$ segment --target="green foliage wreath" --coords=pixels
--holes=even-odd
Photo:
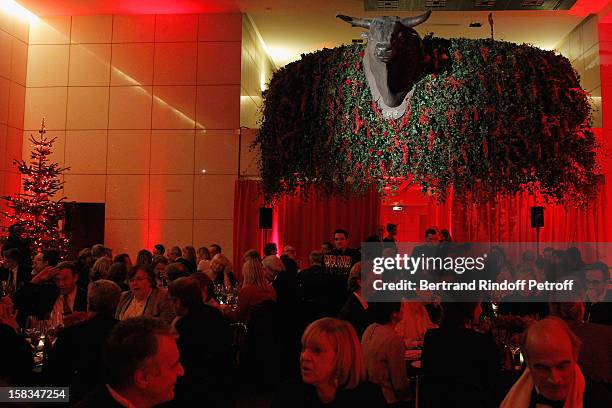
[[[348,45],[304,55],[301,60],[285,66],[275,73],[264,96],[263,119],[254,147],[261,148],[260,170],[266,201],[272,201],[284,194],[304,194],[313,185],[326,195],[348,195],[363,193],[372,183],[382,192],[391,191],[407,181],[413,181],[442,202],[452,189],[457,194],[469,193],[484,202],[499,194],[506,195],[524,191],[541,194],[548,202],[584,206],[597,193],[599,169],[596,163],[596,142],[590,127],[590,105],[573,68],[565,57],[530,46],[490,40],[442,39],[427,36],[424,40],[426,66],[423,78],[416,83],[406,114],[398,120],[385,120],[372,98],[362,66],[364,45]]]

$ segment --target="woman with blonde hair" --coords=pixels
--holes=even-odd
[[[301,381],[288,383],[282,386],[275,396],[271,408],[284,407],[311,408],[330,405],[341,408],[347,407],[385,407],[386,403],[380,388],[365,381],[366,376],[364,362],[360,343],[352,326],[344,321],[332,318],[323,318],[311,323],[306,329],[302,337],[302,350],[300,358]]]
[[[264,271],[260,261],[253,259],[249,259],[243,265],[242,271],[243,279],[243,283],[238,295],[238,302],[236,310],[228,316],[233,320],[248,323],[250,319],[250,314],[253,307],[267,301],[276,301],[277,297],[276,291],[267,281],[264,275]]]
[[[269,255],[264,258],[262,262],[264,268],[265,276],[268,282],[272,283],[278,274],[284,271],[285,267],[279,258],[274,255]]]
[[[232,265],[228,258],[224,255],[220,253],[214,256],[211,261],[210,268],[205,272],[211,279],[215,284],[220,285],[224,285],[227,289],[231,288],[235,286],[237,281],[232,271]]]
[[[103,256],[103,257],[98,258],[94,264],[91,269],[90,276],[91,281],[95,281],[101,279],[108,279],[108,273],[111,266],[113,262],[112,262],[111,258]]]

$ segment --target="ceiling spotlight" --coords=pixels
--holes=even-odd
[[[478,28],[482,27],[482,24],[479,22],[473,22],[469,24],[469,27],[472,28]]]
[[[402,211],[403,209],[403,207],[401,206],[396,206],[398,205],[392,207],[393,212],[394,211]]]

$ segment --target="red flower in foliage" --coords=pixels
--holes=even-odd
[[[382,156],[383,152],[379,150],[378,150],[376,154],[378,155],[376,156],[380,156],[378,157]]]
[[[424,125],[430,124],[429,123],[429,117],[424,114],[421,114],[420,118],[419,116],[419,124]]]
[[[462,55],[461,54],[457,49],[454,53],[454,57],[455,61],[460,62],[461,62],[462,58]]]
[[[489,48],[485,47],[481,47],[483,48],[480,48],[480,52],[481,56],[486,64],[488,61],[490,51]]]
[[[364,51],[360,51],[358,54],[360,58],[363,58],[365,54],[364,55]]]
[[[350,79],[346,79],[345,83],[347,84],[345,85],[350,85],[351,82]]]

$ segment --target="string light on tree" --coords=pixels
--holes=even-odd
[[[52,153],[52,148],[56,138],[47,138],[44,117],[37,137],[30,135],[32,146],[29,163],[24,160],[13,160],[13,165],[16,165],[23,178],[23,192],[3,197],[11,211],[3,212],[11,224],[20,226],[22,238],[29,242],[33,253],[45,248],[57,248],[62,255],[66,253],[69,243],[59,222],[65,218],[65,197],[53,199],[56,193],[62,189],[64,183],[61,179],[63,171],[69,169],[60,167],[58,163],[49,163],[49,157]]]

